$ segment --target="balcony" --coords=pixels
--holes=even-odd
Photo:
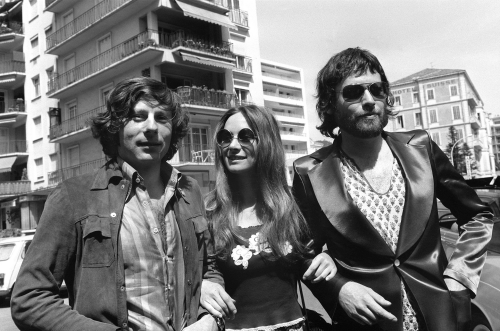
[[[471,125],[472,129],[476,130],[481,128],[481,123],[474,113],[471,113],[469,122]]]
[[[289,149],[285,149],[285,153],[286,159],[294,159],[298,158],[307,154],[307,150],[303,149],[293,149],[295,150]]]
[[[248,20],[248,14],[246,11],[242,11],[238,9],[231,9],[229,12],[229,17],[232,22],[240,26],[247,28],[249,27]]]
[[[129,16],[141,10],[154,1],[151,0],[103,0],[89,10],[82,14],[47,37],[47,48],[46,53],[57,55],[61,55],[66,54],[75,48],[92,39],[96,36],[110,30],[118,22],[126,20]],[[62,5],[64,2],[68,4],[71,2],[75,3],[77,1],[56,1]],[[46,10],[56,10],[55,1],[53,6]],[[72,38],[78,34],[79,38]],[[67,9],[73,6],[71,4]]]
[[[236,95],[222,91],[217,91],[213,89],[194,87],[187,87],[178,87],[175,91],[180,97],[184,106],[194,108],[201,110],[205,109],[210,110],[224,111],[236,105]]]
[[[252,66],[252,58],[247,57],[243,56],[236,56],[236,61],[234,70],[240,73],[251,74],[252,74],[253,71]]]
[[[0,62],[0,88],[9,88],[13,86],[17,85],[25,80],[25,62],[13,60],[6,61]]]
[[[213,146],[206,144],[191,144],[187,143],[180,145],[178,151],[174,157],[170,162],[173,165],[177,167],[195,167],[192,169],[199,168],[196,166],[205,165],[213,166],[214,163],[215,153]]]
[[[0,50],[5,51],[10,51],[18,49],[22,47],[24,40],[24,31],[23,26],[21,22],[13,21],[6,21],[1,23],[0,30]]]
[[[288,113],[283,111],[278,111],[273,109],[272,111],[274,115],[279,116],[295,118],[304,119],[304,115],[292,113]]]
[[[24,101],[22,99],[13,100],[3,101],[0,102],[0,126],[5,127],[5,126],[16,127],[21,125],[25,123],[27,115],[25,111]]]
[[[101,106],[87,112],[71,118],[62,122],[61,124],[52,126],[50,128],[50,135],[49,133],[50,142],[55,143],[68,143],[83,138],[78,134],[89,129],[91,124],[90,119],[98,113],[106,111],[106,106]]]
[[[17,181],[10,181],[0,182],[0,196],[9,195],[14,195],[26,193],[31,191],[31,182],[28,180],[21,180]]]
[[[139,67],[156,59],[160,62],[165,46],[157,43],[158,37],[158,33],[152,30],[148,30],[139,34],[128,40],[71,69],[50,79],[48,83],[48,90],[47,95],[52,98],[64,98],[75,94],[76,90],[88,89],[110,79],[115,76],[134,68]]]
[[[0,141],[0,155],[7,155],[11,154],[26,155],[26,157],[28,153],[27,148],[27,144],[25,140],[14,140],[12,141]]]
[[[65,168],[52,172],[48,172],[48,185],[51,186],[56,185],[61,182],[67,179],[80,175],[84,174],[89,173],[103,166],[106,162],[106,158],[101,158],[103,159],[99,159],[73,166]]]
[[[280,98],[282,98],[297,101],[303,101],[302,97],[301,96],[297,96],[286,93],[281,92],[265,91],[264,90],[264,95]]]
[[[295,78],[285,75],[274,73],[268,72],[270,71],[263,71],[262,74],[263,77],[269,77],[296,83],[301,83],[301,82],[300,78]]]
[[[304,142],[307,141],[305,133],[298,132],[286,131],[283,130],[279,132],[282,140],[291,141],[300,141]]]

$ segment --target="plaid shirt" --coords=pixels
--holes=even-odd
[[[118,160],[125,177],[133,183],[125,204],[120,235],[123,251],[129,325],[133,330],[181,330],[186,323],[184,313],[184,267],[181,237],[174,213],[169,203],[174,194],[176,186],[181,175],[176,169],[172,168],[169,176],[167,169],[162,169],[161,176],[167,186],[155,209],[141,177],[131,166],[122,160]]]

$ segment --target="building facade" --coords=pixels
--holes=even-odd
[[[303,74],[302,69],[284,64],[262,59],[261,64],[263,87],[264,106],[271,110],[280,124],[280,128],[281,138],[284,146],[287,164],[287,178],[289,185],[292,185],[293,175],[293,161],[302,156],[308,154],[308,145],[309,137],[307,129],[307,112],[305,108],[305,89],[303,81]]]
[[[92,137],[89,122],[91,117],[105,109],[106,94],[120,81],[128,77],[147,76],[161,81],[180,95],[183,105],[191,114],[191,128],[170,163],[183,173],[196,179],[205,193],[214,188],[215,180],[213,136],[216,124],[226,109],[239,105],[253,104],[275,108],[283,130],[282,136],[289,159],[307,152],[302,77],[301,69],[265,62],[269,68],[262,69],[261,64],[255,1],[251,0],[28,0],[3,3],[0,12],[5,13],[3,21],[13,30],[0,29],[0,107],[0,149],[0,176],[0,228],[35,228],[42,211],[47,195],[63,180],[95,170],[106,162],[100,143]],[[274,98],[265,94],[263,80],[277,92]],[[284,77],[271,77],[273,73]]]
[[[432,68],[423,70],[391,83],[391,90],[395,98],[395,109],[397,114],[388,127],[392,131],[408,131],[416,129],[423,129],[428,131],[432,139],[445,151],[449,141],[449,132],[451,125],[457,130],[457,145],[462,145],[465,141],[470,148],[476,162],[477,170],[470,175],[477,177],[491,176],[495,170],[489,135],[489,114],[485,112],[482,100],[465,70],[437,69]]]
[[[500,115],[496,115],[491,117],[490,118],[491,129],[492,147],[496,169],[498,172],[500,169]]]

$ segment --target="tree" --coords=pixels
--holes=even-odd
[[[463,143],[458,136],[457,131],[453,125],[449,129],[448,138],[449,142],[445,152],[450,160],[454,165],[455,169],[461,174],[466,175],[467,173],[466,159],[468,156],[471,163],[471,175],[477,170],[477,166],[474,155],[469,147],[467,143]],[[451,150],[453,147],[453,159],[451,156]]]
[[[462,147],[462,149],[464,160],[468,157],[470,161],[470,162],[471,174],[470,172],[471,178],[477,171],[477,165],[474,154],[469,147],[467,143],[464,143]],[[465,169],[464,173],[466,173],[468,171]]]

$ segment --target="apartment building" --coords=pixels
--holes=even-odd
[[[291,186],[293,177],[293,161],[302,156],[308,154],[308,146],[309,138],[307,128],[307,112],[305,108],[305,92],[302,69],[284,64],[262,59],[261,64],[263,88],[264,106],[271,110],[280,124],[280,134],[284,146],[287,163],[287,180]]]
[[[99,142],[91,137],[89,118],[105,109],[105,97],[117,82],[129,77],[146,76],[160,80],[182,97],[183,106],[191,113],[191,128],[171,163],[183,173],[196,178],[205,194],[215,185],[214,150],[211,139],[220,116],[230,107],[243,104],[254,104],[273,108],[282,126],[282,136],[291,167],[292,159],[307,153],[306,116],[303,97],[302,74],[300,69],[265,61],[266,69],[261,69],[255,0],[247,0],[26,0],[0,3],[0,228],[35,228],[47,197],[57,184],[64,180],[93,170],[103,165],[106,161]],[[275,96],[265,94],[268,88]]]
[[[450,127],[454,126],[457,131],[459,145],[466,142],[473,152],[477,167],[476,177],[491,176],[495,168],[490,146],[488,113],[484,112],[484,105],[466,70],[440,69],[431,68],[420,71],[391,83],[391,89],[395,99],[395,109],[398,113],[387,128],[391,131],[407,131],[417,129],[423,129],[428,131],[435,142],[445,151],[449,141],[448,136]]]
[[[496,166],[496,170],[500,170],[500,115],[497,114],[496,116],[490,117],[491,128],[492,148],[494,157],[494,161]]]

